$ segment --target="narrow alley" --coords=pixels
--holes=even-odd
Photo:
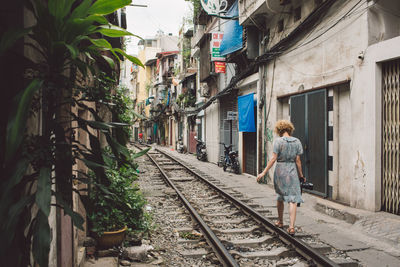
[[[0,266],[15,267],[168,266],[252,266],[343,266],[347,267],[400,266],[400,1],[390,0],[45,0],[14,0],[3,3],[0,8],[0,72],[5,103],[0,121]]]

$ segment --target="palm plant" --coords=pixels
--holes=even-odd
[[[114,63],[124,57],[138,65],[143,66],[138,59],[125,53],[122,49],[113,47],[106,38],[113,38],[134,35],[124,29],[110,24],[105,16],[129,4],[131,0],[48,0],[46,5],[40,0],[26,1],[26,7],[35,17],[35,24],[31,27],[7,32],[2,35],[0,41],[0,57],[6,53],[15,42],[23,37],[25,41],[24,45],[36,53],[37,60],[26,59],[31,63],[25,68],[33,74],[26,87],[16,94],[8,114],[7,128],[2,131],[5,147],[1,152],[0,159],[2,178],[0,183],[0,261],[7,266],[27,266],[31,264],[31,252],[35,262],[40,266],[48,266],[48,258],[52,237],[49,221],[51,205],[63,209],[64,213],[70,216],[75,226],[82,229],[83,218],[72,209],[72,192],[76,191],[72,185],[74,180],[102,185],[106,194],[110,183],[105,172],[107,156],[103,155],[99,136],[94,134],[95,130],[101,133],[107,141],[116,160],[122,164],[130,157],[126,147],[113,137],[113,130],[123,124],[103,121],[93,103],[106,102],[111,92],[104,94],[93,93],[87,85],[77,85],[77,76],[84,82],[88,82],[87,76],[99,74],[99,67],[109,63],[108,73],[116,72]],[[26,126],[33,102],[40,106],[42,120],[40,133],[27,135]],[[73,176],[73,166],[79,160],[83,161],[95,174],[95,181],[91,181],[85,173],[77,171]],[[91,146],[86,146],[75,139],[74,132],[78,129],[86,131]],[[71,111],[76,108],[88,111],[94,119],[86,120]]]

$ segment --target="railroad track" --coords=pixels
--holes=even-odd
[[[203,242],[204,248],[200,250],[198,245],[193,249],[193,241],[188,242],[191,255],[200,254],[212,254],[210,258],[218,258],[221,266],[267,266],[277,264],[283,266],[358,266],[358,264],[347,257],[320,242],[313,236],[299,232],[293,238],[284,230],[275,226],[273,222],[276,218],[272,214],[270,210],[253,203],[238,192],[226,187],[211,177],[204,174],[174,157],[154,148],[146,154],[157,168],[165,182],[172,189],[195,222],[196,228],[201,232],[209,247]]]

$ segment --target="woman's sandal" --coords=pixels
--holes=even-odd
[[[275,226],[279,228],[283,228],[284,224],[283,226],[283,222],[277,221],[275,221]]]
[[[288,234],[292,236],[296,235],[295,234],[295,228],[291,227],[290,226],[287,230]]]

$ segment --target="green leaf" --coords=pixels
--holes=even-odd
[[[86,123],[91,127],[96,129],[100,129],[107,130],[114,127],[114,126],[109,123],[102,122],[98,121],[91,121],[87,120]]]
[[[87,76],[88,63],[87,65],[86,63],[82,61],[77,59],[78,60],[74,60],[73,63],[79,70],[82,74],[83,76]]]
[[[0,43],[0,55],[2,54],[12,46],[16,41],[30,32],[32,28],[27,28],[25,29],[11,29],[4,33],[1,38]]]
[[[112,46],[107,40],[103,39],[94,39],[90,38],[90,40],[94,45],[98,47],[112,49]]]
[[[83,0],[83,2],[78,6],[74,9],[70,17],[70,19],[83,18],[88,14],[89,7],[91,6],[92,0]]]
[[[138,113],[133,110],[131,112],[133,113],[135,117],[137,117],[141,119],[148,119],[148,118]]]
[[[102,56],[106,61],[113,70],[115,66],[114,60],[109,57],[104,55],[103,55]]]
[[[92,169],[97,168],[104,168],[108,169],[108,167],[104,165],[88,160],[83,158],[79,159],[82,160],[85,164],[88,167]]]
[[[135,153],[132,155],[132,159],[138,158],[139,157],[147,153],[151,148],[146,148],[146,149],[139,151],[141,152]]]
[[[117,10],[131,3],[131,0],[112,0],[114,1],[106,0],[97,0],[90,8],[88,12],[88,14],[97,14],[106,15],[112,13]]]
[[[1,196],[4,198],[4,197],[8,196],[9,192],[13,187],[19,183],[26,172],[27,169],[29,165],[29,160],[25,157],[20,159],[16,162],[15,167],[11,174],[11,179],[9,179],[7,184],[3,187],[0,190],[0,192],[2,192]]]
[[[127,123],[115,122],[108,122],[108,124],[114,127],[120,127],[129,126],[131,125]]]
[[[101,24],[107,24],[109,23],[107,19],[104,16],[100,15],[91,15],[86,18],[89,20],[95,21]]]
[[[77,58],[78,54],[79,56],[79,51],[77,47],[67,44],[64,45],[67,47],[70,52],[71,56],[73,59]]]
[[[33,238],[32,253],[35,260],[39,265],[41,267],[48,266],[48,261],[49,253],[50,249],[51,237],[50,227],[48,222],[48,218],[40,209],[37,214],[35,224]]]
[[[72,5],[74,1],[75,0],[48,0],[48,7],[50,14],[54,16],[55,18],[60,20],[64,18],[70,11]]]
[[[8,223],[6,224],[7,228],[12,227],[16,224],[19,216],[25,207],[33,201],[33,196],[24,196],[19,199],[17,203],[16,203],[10,207],[9,208],[7,219]]]
[[[40,173],[37,186],[36,199],[36,203],[38,206],[46,216],[49,216],[50,211],[51,193],[51,169],[46,167],[44,167],[40,169]]]
[[[104,35],[110,37],[114,37],[133,36],[141,39],[143,39],[138,36],[137,36],[122,28],[114,25],[102,25],[97,28],[96,32],[102,33]]]
[[[106,135],[106,138],[108,143],[112,149],[115,156],[118,157],[120,153],[121,154],[124,155],[127,159],[130,155],[129,154],[129,150],[124,146],[117,142],[114,138],[109,135]]]
[[[85,52],[85,54],[90,60],[94,60],[94,59],[89,52]]]
[[[126,54],[123,50],[119,48],[114,48],[116,49],[112,49],[116,52],[119,53],[124,56],[133,63],[142,67],[144,67],[144,66],[141,61],[137,58],[133,56]]]
[[[31,104],[34,94],[42,85],[43,81],[35,79],[22,92],[16,96],[14,107],[14,110],[10,114],[7,127],[6,145],[5,152],[5,158],[6,162],[12,159],[12,158],[18,149],[22,141],[26,124],[27,119]]]
[[[79,229],[83,231],[84,231],[83,225],[84,221],[83,217],[78,213],[73,211],[69,205],[67,204],[59,193],[52,191],[52,193],[56,198],[58,204],[61,205],[64,210],[65,213],[70,216],[72,220],[74,225]]]

